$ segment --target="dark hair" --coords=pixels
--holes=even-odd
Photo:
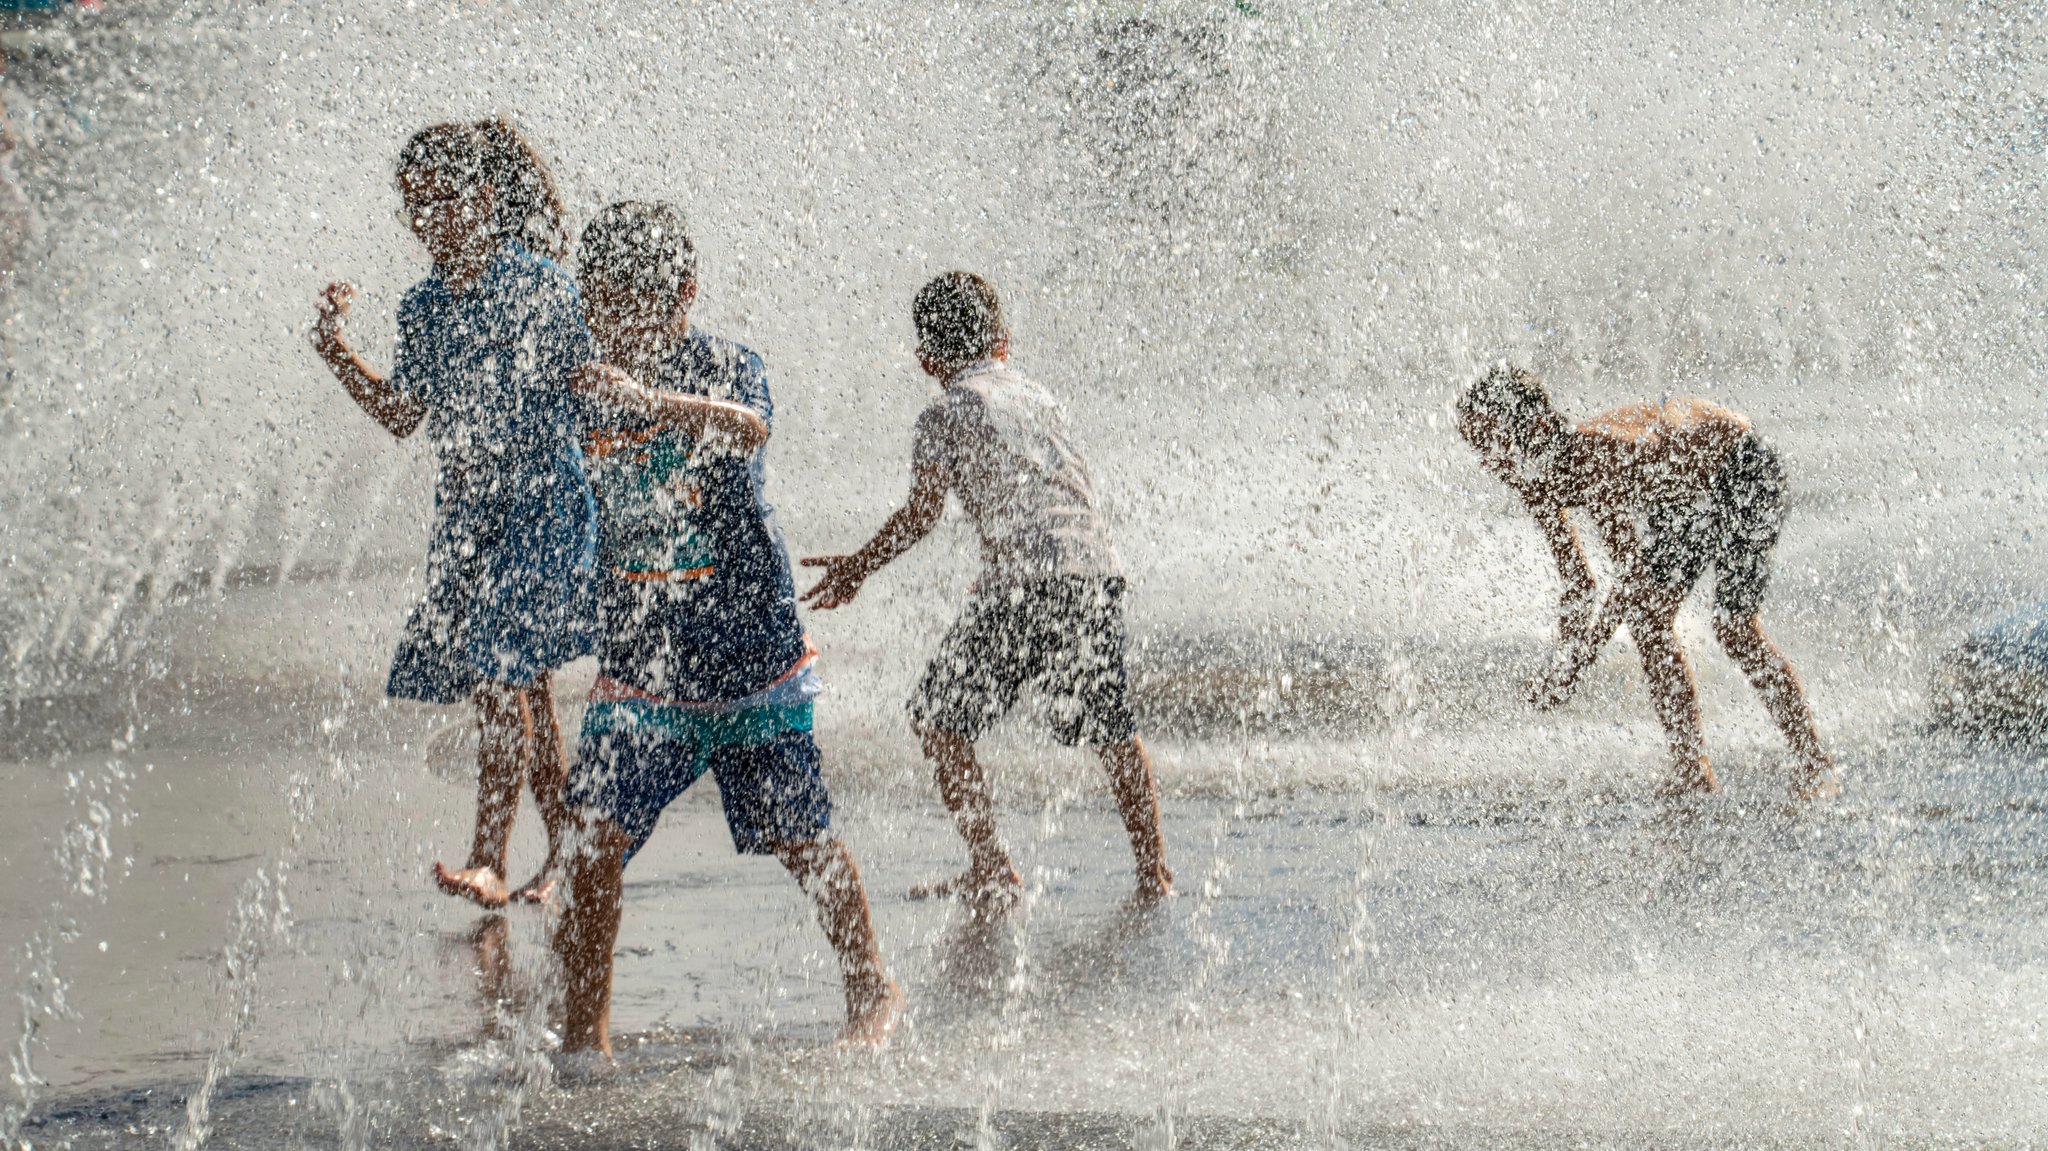
[[[697,278],[697,257],[680,211],[665,202],[622,201],[605,207],[583,230],[578,249],[579,279],[586,288],[598,281],[623,288],[640,297],[673,302],[686,285]]]
[[[501,117],[470,122],[436,124],[416,132],[401,149],[398,172],[431,171],[446,175],[465,189],[488,185],[495,193],[498,235],[505,240],[516,241],[537,254],[553,259],[564,258],[567,248],[566,212],[554,179],[540,153],[510,120]]]
[[[951,271],[930,280],[918,291],[913,304],[913,319],[917,330],[919,350],[928,358],[940,364],[965,365],[989,357],[1008,332],[995,288],[983,277],[966,271]]]
[[[1481,415],[1500,422],[1518,443],[1525,441],[1528,433],[1540,418],[1555,411],[1547,392],[1538,376],[1527,369],[1503,360],[1496,363],[1462,393],[1456,402],[1456,410],[1460,418]]]

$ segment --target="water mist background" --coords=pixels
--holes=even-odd
[[[66,26],[77,48],[13,64],[6,95],[34,150],[22,162],[43,230],[11,303],[12,373],[0,418],[0,669],[21,755],[81,747],[186,708],[372,691],[416,579],[430,507],[431,462],[420,444],[395,445],[354,409],[303,341],[317,287],[344,276],[366,289],[353,328],[374,362],[388,363],[394,305],[424,262],[397,219],[390,162],[405,135],[431,120],[511,112],[551,157],[578,221],[614,197],[669,197],[690,214],[706,268],[698,321],[763,353],[779,400],[770,489],[797,554],[854,546],[904,492],[910,423],[931,390],[911,358],[907,299],[928,275],[957,266],[988,273],[1006,293],[1021,366],[1064,396],[1131,570],[1137,632],[1214,678],[1277,651],[1332,651],[1377,669],[1340,708],[1419,713],[1462,684],[1466,710],[1359,754],[1311,732],[1304,753],[1260,762],[1167,748],[1166,790],[1347,788],[1505,770],[1531,735],[1499,686],[1533,665],[1551,623],[1552,578],[1533,532],[1448,430],[1448,399],[1492,356],[1519,355],[1547,373],[1561,405],[1578,412],[1670,391],[1700,392],[1747,412],[1784,451],[1795,489],[1769,619],[1813,685],[1824,731],[1847,752],[1871,749],[1915,719],[1926,657],[1961,626],[2048,587],[2041,514],[2044,311],[2038,272],[2048,64],[2039,9],[1996,5],[1546,5],[1448,10],[1439,5],[755,6],[138,5]],[[897,703],[973,572],[972,540],[955,520],[938,541],[874,581],[857,607],[808,621],[838,668],[824,722],[868,780],[916,788]],[[1612,657],[1577,718],[1552,722],[1539,778],[1570,776],[1574,731],[1620,749],[1598,764],[1653,775],[1656,737],[1625,661]],[[1711,732],[1772,746],[1740,683],[1704,653]]]
[[[1673,390],[1703,391],[1747,411],[1787,450],[1799,504],[1783,553],[1777,614],[1804,619],[1822,596],[1860,604],[1887,592],[2011,599],[2038,587],[2042,559],[2009,512],[2035,506],[2043,334],[2035,251],[2043,126],[2038,14],[1997,10],[1551,7],[1452,18],[1418,8],[1135,6],[993,12],[858,5],[801,15],[751,7],[441,7],[340,12],[288,5],[137,13],[21,104],[47,233],[17,297],[5,475],[7,657],[15,694],[56,693],[84,667],[125,665],[173,589],[254,572],[345,576],[415,565],[429,505],[426,454],[376,436],[305,351],[306,298],[329,277],[356,277],[369,298],[355,329],[374,357],[388,350],[394,301],[422,264],[391,209],[390,158],[405,133],[434,118],[512,111],[553,157],[578,218],[612,197],[663,195],[685,205],[707,255],[704,325],[755,344],[771,364],[781,407],[773,490],[796,551],[850,546],[904,488],[909,420],[930,390],[907,356],[906,297],[927,274],[953,265],[984,269],[1009,291],[1023,366],[1060,387],[1097,471],[1137,584],[1136,611],[1162,627],[1463,636],[1544,627],[1542,559],[1443,425],[1446,400],[1478,364],[1505,352],[1535,361],[1574,411]],[[880,642],[904,625],[887,596],[951,597],[972,562],[959,547],[880,583],[867,610],[816,621],[826,635]]]

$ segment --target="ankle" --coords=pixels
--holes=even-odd
[[[847,1012],[851,1017],[866,1013],[887,999],[890,985],[889,980],[879,972],[848,973],[842,977]]]
[[[970,864],[970,876],[979,883],[988,886],[1021,884],[1021,877],[1012,860],[1005,854],[989,859],[977,859]]]

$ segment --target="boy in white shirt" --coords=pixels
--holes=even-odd
[[[803,565],[826,568],[823,578],[802,598],[811,608],[832,609],[853,601],[865,579],[926,537],[942,516],[948,491],[956,495],[979,532],[984,567],[967,606],[941,643],[909,704],[912,720],[970,853],[970,868],[956,879],[913,889],[912,897],[959,895],[1000,902],[1021,889],[1021,877],[995,829],[993,799],[973,745],[1032,682],[1051,698],[1055,735],[1069,745],[1086,738],[1105,765],[1133,849],[1140,902],[1157,902],[1171,893],[1172,874],[1165,863],[1155,776],[1129,707],[1122,571],[1096,504],[1086,465],[1067,440],[1064,412],[1047,391],[1008,365],[1009,335],[994,287],[972,272],[949,272],[925,284],[913,303],[920,364],[944,386],[916,423],[910,497],[866,545],[851,555],[806,558]]]

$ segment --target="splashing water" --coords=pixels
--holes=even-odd
[[[36,228],[0,320],[9,362],[0,411],[0,760],[14,797],[2,907],[21,1011],[0,1143],[92,1146],[759,1145],[2023,1145],[2047,1124],[2039,748],[1972,746],[1921,730],[1928,670],[1966,627],[2044,595],[2041,246],[2044,16],[2001,5],[1375,7],[1187,2],[1062,5],[121,4],[0,24]],[[1016,722],[988,741],[1005,828],[1028,877],[1021,911],[1000,925],[899,893],[957,865],[958,846],[899,708],[973,578],[974,546],[959,523],[876,578],[858,606],[805,619],[825,655],[819,738],[911,1021],[883,1056],[830,1051],[838,975],[801,897],[774,866],[732,857],[714,798],[686,797],[629,872],[614,1025],[629,1037],[612,1077],[555,1076],[547,913],[479,921],[430,890],[425,869],[468,835],[469,795],[426,769],[460,740],[462,718],[382,701],[385,661],[422,576],[432,461],[365,421],[305,347],[314,291],[345,275],[365,289],[353,328],[387,364],[397,297],[426,264],[396,216],[395,150],[421,124],[501,111],[516,115],[548,153],[577,221],[625,196],[679,202],[705,261],[698,323],[761,351],[778,399],[770,491],[795,554],[845,551],[904,495],[911,423],[930,393],[912,358],[909,295],[933,272],[973,267],[1004,290],[1021,364],[1065,402],[1130,574],[1137,700],[1159,764],[1181,897],[1155,915],[1124,908],[1124,837],[1093,764]],[[1781,745],[1692,606],[1682,617],[1727,794],[1681,818],[1653,801],[1662,746],[1631,651],[1608,652],[1571,706],[1539,717],[1517,698],[1548,644],[1555,590],[1538,536],[1450,430],[1450,397],[1496,355],[1535,365],[1571,414],[1681,392],[1742,409],[1783,453],[1794,491],[1767,614],[1804,676],[1851,791],[1823,814],[1784,813]],[[587,667],[560,688],[570,730]]]

